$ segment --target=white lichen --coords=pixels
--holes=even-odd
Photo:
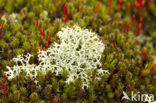
[[[13,61],[17,64],[12,67],[7,66],[8,71],[6,72],[5,73],[9,79],[12,79],[17,76],[22,72],[25,72],[27,77],[28,76],[29,76],[33,78],[36,78],[37,74],[37,70],[39,70],[39,66],[37,66],[34,64],[30,64],[29,62],[32,55],[30,54],[25,55],[23,56],[24,55],[19,55],[15,58],[13,58]]]
[[[55,43],[54,44],[53,48],[49,48],[48,50],[44,51],[40,51],[38,55],[40,63],[38,66],[28,64],[30,57],[31,56],[27,55],[27,59],[23,59],[20,55],[18,58],[14,59],[16,63],[18,60],[23,65],[19,66],[19,65],[12,67],[6,67],[10,70],[5,74],[10,75],[11,79],[12,78],[19,74],[21,70],[25,70],[27,74],[34,78],[36,78],[37,72],[35,71],[39,70],[43,73],[45,73],[50,70],[56,74],[57,75],[62,74],[63,70],[67,70],[69,74],[67,79],[66,82],[67,83],[73,82],[80,77],[82,80],[82,88],[87,87],[88,89],[89,85],[89,81],[91,80],[93,71],[96,69],[97,70],[97,74],[95,78],[96,80],[100,80],[101,78],[104,74],[105,73],[109,74],[108,70],[104,70],[101,68],[101,64],[100,62],[101,56],[105,48],[105,46],[102,41],[99,40],[98,36],[94,33],[86,29],[82,29],[76,25],[71,28],[67,27],[66,28],[62,28],[62,31],[58,31],[58,35],[61,40],[61,44]],[[17,71],[14,74],[13,71]],[[32,73],[33,70],[33,75]]]

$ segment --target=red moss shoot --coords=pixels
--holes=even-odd
[[[3,71],[3,76],[6,77],[4,78],[8,80],[8,78],[4,72]]]
[[[40,58],[42,53],[42,51],[41,53],[42,49],[42,45],[41,43],[40,52]]]
[[[5,95],[7,82],[6,81],[3,87],[3,95]]]
[[[133,24],[135,19],[135,15],[133,13],[131,24]]]
[[[143,19],[141,16],[139,26],[137,30],[136,35],[139,35],[139,33],[142,27]]]
[[[135,12],[137,8],[138,4],[138,2],[136,0],[133,7],[133,11]]]
[[[141,4],[142,0],[137,0],[138,3]]]
[[[53,101],[53,103],[56,103],[56,96]]]
[[[122,0],[119,0],[118,12],[119,11],[120,11],[122,4]]]
[[[129,23],[127,23],[126,30],[127,35],[129,31]]]
[[[146,65],[142,73],[142,75],[143,77],[147,68],[147,65]]]
[[[2,34],[3,28],[3,22],[1,25],[1,30],[0,34]]]
[[[142,52],[142,56],[143,54],[146,58],[147,54],[146,49],[145,48]]]
[[[66,24],[68,22],[69,12],[70,11],[67,11],[66,18],[63,18]]]
[[[117,49],[117,45],[115,41],[114,45],[115,49]]]
[[[108,0],[108,1],[109,13],[111,13],[111,0]]]
[[[37,31],[39,23],[39,19],[37,19],[36,26],[35,30]]]
[[[96,7],[95,12],[96,13],[97,13],[101,3],[101,1],[99,1]]]
[[[140,10],[142,10],[145,3],[145,0],[142,0],[140,4],[140,8],[139,6]]]
[[[149,6],[151,4],[151,0],[150,0],[147,1]]]
[[[127,4],[126,12],[128,12],[131,5],[131,3],[129,1]]]
[[[67,2],[66,2],[63,9],[63,14],[64,16],[66,12]]]
[[[49,34],[46,42],[46,51],[49,43],[49,36],[50,38]]]
[[[44,31],[42,27],[41,32],[41,38],[43,42],[44,36]]]
[[[143,18],[141,16],[140,18],[140,22],[142,25],[143,21]]]
[[[152,63],[151,72],[151,76],[154,72],[154,63]]]

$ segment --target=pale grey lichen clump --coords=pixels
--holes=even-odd
[[[26,71],[27,75],[29,75],[34,78],[37,76],[36,71],[39,70],[43,73],[45,73],[50,70],[56,74],[57,75],[62,74],[63,70],[67,70],[69,74],[68,75],[68,79],[67,77],[66,83],[68,83],[72,82],[80,77],[82,80],[82,88],[87,87],[88,89],[89,85],[89,81],[91,80],[93,71],[97,68],[97,74],[95,78],[95,79],[100,80],[100,79],[103,75],[105,73],[109,74],[108,70],[103,70],[101,67],[101,61],[100,63],[101,56],[105,48],[105,46],[102,41],[99,40],[98,35],[86,29],[82,29],[78,26],[76,25],[71,28],[67,27],[66,28],[62,28],[62,31],[58,31],[58,35],[61,40],[61,44],[55,43],[54,42],[54,47],[49,49],[45,51],[39,51],[38,57],[39,57],[40,64],[38,66],[34,65],[28,63],[30,58],[30,54],[29,54],[25,57],[29,59],[22,59],[21,59],[21,55],[16,58],[14,58],[15,61],[15,59],[19,61],[23,64],[20,67],[19,65],[12,67],[6,67],[10,70],[9,71],[5,73],[7,74],[9,78],[12,78],[19,74],[22,70]],[[14,71],[16,71],[13,69],[17,69],[15,76],[13,72]],[[21,62],[24,60],[25,64]]]

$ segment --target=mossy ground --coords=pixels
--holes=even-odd
[[[0,102],[5,103],[35,103],[39,102],[44,103],[47,101],[52,103],[54,98],[56,97],[58,103],[120,103],[120,101],[123,89],[127,94],[131,91],[139,91],[143,93],[148,93],[156,95],[156,64],[155,66],[153,75],[150,74],[151,66],[154,60],[156,53],[156,24],[154,20],[156,16],[155,0],[151,0],[150,4],[146,1],[141,11],[138,6],[135,12],[133,11],[133,7],[135,0],[123,0],[122,6],[120,11],[117,10],[119,5],[118,0],[111,0],[111,12],[109,12],[108,0],[102,0],[97,12],[95,14],[95,9],[99,1],[95,0],[75,0],[67,1],[67,9],[69,12],[69,19],[67,23],[64,22],[63,17],[63,8],[66,1],[64,0],[0,0],[0,18],[1,17],[0,24],[4,23],[3,31],[0,35],[0,67],[1,73],[0,82],[4,84],[6,80],[2,74],[6,70],[6,66],[13,66],[14,62],[10,59],[20,54],[25,54],[28,52],[34,56],[31,59],[31,63],[38,63],[37,58],[37,52],[39,52],[40,46],[42,44],[41,37],[41,29],[44,28],[44,34],[43,49],[46,49],[46,38],[50,35],[49,47],[53,47],[53,42],[60,42],[57,33],[61,28],[63,26],[72,26],[77,23],[83,28],[90,29],[98,34],[105,45],[105,49],[102,55],[102,60],[101,60],[103,69],[108,69],[111,73],[109,76],[105,75],[102,77],[101,81],[97,82],[93,78],[89,89],[81,89],[81,84],[80,79],[68,85],[64,83],[64,82],[68,74],[65,70],[63,74],[64,75],[56,76],[49,71],[46,76],[41,73],[38,77],[38,81],[42,88],[38,88],[30,77],[24,78],[24,72],[12,80],[7,82],[6,94],[3,96],[3,88],[0,89]],[[140,17],[144,18],[142,28],[138,36],[136,34],[139,25]],[[141,76],[146,64],[148,64],[148,66],[144,76]],[[39,26],[37,31],[35,30],[37,19],[39,19]],[[127,34],[125,30],[127,22],[129,25],[129,31]],[[131,24],[131,20],[134,13],[135,18],[134,24]],[[147,56],[142,55],[142,53],[145,48],[147,52]],[[127,12],[127,2],[132,4]],[[119,22],[123,22],[124,26],[122,31]],[[18,16],[14,18],[10,15],[14,13]],[[5,16],[6,21],[1,18]],[[128,101],[123,101],[124,103],[128,103]]]

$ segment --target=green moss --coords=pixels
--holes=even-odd
[[[111,14],[109,11],[108,0],[102,0],[97,13],[94,12],[97,5],[99,1],[93,0],[85,0],[67,1],[67,9],[69,12],[69,20],[66,24],[63,20],[63,8],[66,1],[64,0],[37,0],[39,1],[33,0],[29,1],[21,0],[0,0],[0,8],[1,14],[6,15],[7,23],[6,21],[3,28],[3,32],[0,36],[0,68],[1,72],[5,71],[7,65],[13,65],[13,62],[10,60],[17,55],[24,54],[28,52],[33,55],[34,55],[31,59],[31,63],[37,64],[39,63],[37,53],[39,48],[42,43],[44,50],[47,36],[50,35],[50,39],[49,46],[52,47],[54,42],[58,42],[57,32],[61,30],[62,26],[71,26],[74,24],[78,24],[82,27],[89,29],[97,33],[105,45],[105,49],[102,55],[101,61],[103,69],[107,69],[110,71],[110,75],[104,75],[100,81],[95,81],[94,77],[90,80],[91,84],[89,89],[81,89],[81,78],[72,83],[68,85],[64,82],[68,76],[68,72],[64,70],[62,75],[56,76],[55,77],[55,73],[49,73],[46,75],[39,72],[38,81],[36,85],[30,77],[24,78],[24,73],[20,74],[20,76],[8,82],[6,100],[0,95],[0,100],[4,101],[4,103],[31,102],[31,103],[52,101],[52,98],[57,97],[58,103],[64,102],[65,103],[112,103],[116,103],[116,101],[120,101],[121,97],[122,91],[133,91],[137,90],[141,92],[143,91],[148,93],[152,93],[156,95],[153,91],[156,91],[156,83],[154,77],[150,75],[151,65],[154,61],[153,55],[155,55],[156,47],[155,43],[156,39],[155,32],[156,23],[154,22],[155,12],[156,7],[153,0],[150,5],[146,2],[144,6],[144,10],[140,12],[139,7],[137,9],[135,13],[136,17],[134,23],[129,25],[129,32],[127,35],[125,31],[127,22],[131,22],[132,17],[133,13],[134,15],[133,8],[134,1],[130,1],[131,6],[128,12],[126,10],[128,0],[124,0],[120,11],[118,11],[118,1],[112,0],[111,7]],[[139,36],[136,36],[136,32],[139,24],[140,17],[143,17],[143,23],[141,31]],[[13,13],[18,14],[17,21],[16,23],[11,21],[8,17]],[[41,28],[44,28],[44,40],[43,45],[41,39]],[[141,53],[144,48],[147,50],[147,57],[144,57]],[[142,73],[146,64],[148,64],[148,66],[144,76],[141,76]],[[39,26],[37,31],[35,31],[36,23],[37,19],[39,19]],[[121,24],[119,24],[119,21],[124,21],[123,29],[121,32]],[[2,76],[0,79],[2,82],[5,80]],[[156,65],[154,65],[154,74],[156,73],[155,71]],[[89,75],[93,72],[89,71]],[[0,89],[0,93],[4,91]],[[0,14],[0,19],[2,16]]]

